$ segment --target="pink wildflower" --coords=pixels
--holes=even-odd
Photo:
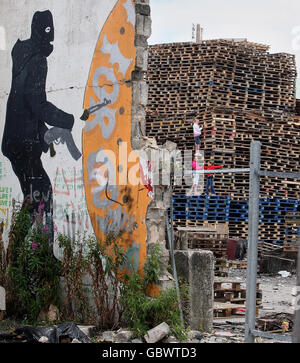
[[[38,244],[36,242],[32,242],[31,246],[32,248],[32,252],[35,252],[36,248],[37,250]]]
[[[40,204],[38,208],[39,211],[44,210],[45,206],[44,204]]]

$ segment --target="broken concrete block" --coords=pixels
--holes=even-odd
[[[178,277],[182,278],[187,283],[189,290],[188,312],[185,317],[191,330],[197,330],[205,332],[211,332],[213,327],[213,314],[214,294],[213,292],[214,272],[213,268],[214,264],[214,257],[212,251],[196,250],[176,250],[174,254],[175,258]]]
[[[131,342],[131,343],[135,344],[139,344],[144,342],[143,341],[139,339],[133,339]]]
[[[170,152],[172,152],[176,150],[177,148],[177,143],[172,142],[168,140],[169,141],[166,141],[164,145],[163,144],[162,149],[166,150]]]
[[[144,36],[148,39],[151,35],[152,31],[152,26],[151,28],[152,23],[151,18],[142,14],[137,14],[136,19],[136,34],[139,35]]]
[[[115,343],[128,343],[133,337],[133,332],[125,330],[121,330],[120,332],[119,330],[115,336]]]
[[[154,343],[158,342],[168,335],[169,333],[170,335],[170,328],[168,324],[164,322],[165,323],[163,323],[148,331],[144,338],[147,343]]]
[[[106,331],[102,333],[102,339],[104,342],[113,343],[115,340],[115,335],[116,333],[112,331]]]
[[[59,310],[55,305],[51,304],[49,308],[48,315],[47,313],[48,321],[51,323],[53,323],[59,320],[60,316],[60,314]]]

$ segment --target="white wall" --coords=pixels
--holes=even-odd
[[[35,11],[51,10],[53,16],[55,32],[54,51],[48,58],[47,94],[48,100],[61,109],[75,116],[75,124],[73,130],[73,136],[77,146],[81,151],[81,137],[84,124],[80,119],[83,111],[83,98],[92,58],[100,32],[107,18],[118,0],[0,0],[0,7],[0,115],[0,141],[2,141],[8,95],[10,91],[12,63],[11,58],[11,50],[17,39],[24,40],[30,38],[32,17]],[[44,167],[50,177],[54,191],[55,215],[55,222],[59,231],[67,233],[68,227],[64,217],[67,212],[70,216],[75,210],[76,229],[80,230],[87,229],[92,231],[85,201],[83,184],[80,179],[82,171],[82,158],[75,162],[67,151],[66,145],[56,145],[56,157],[50,158],[49,152],[42,157]],[[0,221],[7,222],[7,206],[2,203],[11,202],[12,198],[22,201],[23,197],[18,181],[12,170],[9,160],[4,157],[0,150],[0,188],[0,202]],[[4,237],[7,243],[8,228],[5,228]],[[74,169],[76,177],[76,184],[74,184]],[[63,180],[65,176],[67,183]],[[11,215],[9,211],[8,220]]]

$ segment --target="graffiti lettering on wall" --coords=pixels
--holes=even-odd
[[[4,162],[0,161],[0,181],[6,177],[7,173],[6,171]]]
[[[60,228],[61,232],[66,233],[69,224],[76,225],[76,229],[89,229],[90,225],[90,220],[85,200],[85,195],[83,181],[83,173],[82,168],[76,167],[70,168],[58,168],[57,167],[53,185],[53,191],[55,199],[54,202],[54,219]]]
[[[12,59],[13,63],[11,91],[7,103],[6,119],[2,143],[2,152],[10,161],[14,172],[19,181],[25,202],[31,201],[36,212],[42,199],[45,203],[45,210],[48,216],[53,214],[53,206],[52,186],[41,160],[41,155],[48,152],[49,146],[44,138],[48,131],[47,125],[68,130],[72,129],[74,122],[74,116],[59,109],[47,100],[45,89],[48,69],[47,58],[53,51],[54,29],[52,13],[48,10],[41,12],[34,12],[31,27],[31,37],[23,41],[17,40],[12,51]]]
[[[10,187],[0,187],[0,222],[3,222],[5,226],[8,226],[9,222],[9,209],[11,208],[12,204],[12,188]]]
[[[132,0],[119,0],[107,20],[101,32],[97,43],[92,62],[84,99],[84,108],[90,111],[83,132],[83,160],[84,182],[88,209],[95,233],[102,242],[110,232],[123,232],[122,245],[128,250],[128,254],[132,257],[136,266],[143,266],[146,256],[146,225],[145,220],[148,205],[151,199],[148,194],[149,190],[141,183],[134,185],[128,184],[124,186],[119,183],[119,176],[125,168],[124,162],[119,155],[119,150],[124,143],[131,144],[132,72],[134,70],[136,54],[135,41],[135,8]],[[127,171],[140,159],[137,154],[134,162],[128,163]],[[105,106],[97,110],[92,107],[107,101]],[[128,153],[133,152],[130,146]],[[136,169],[138,175],[141,168]],[[115,156],[117,164],[115,168]]]

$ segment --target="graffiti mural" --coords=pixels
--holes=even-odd
[[[84,108],[90,112],[85,112],[86,123],[83,132],[83,161],[84,183],[88,209],[95,233],[101,244],[111,232],[115,233],[122,231],[122,246],[126,248],[131,261],[136,267],[143,266],[146,256],[146,227],[145,218],[148,205],[151,199],[146,188],[141,180],[143,176],[140,172],[142,169],[139,157],[131,148],[131,123],[132,87],[131,76],[135,66],[136,50],[134,43],[135,39],[135,8],[132,0],[119,0],[115,6],[103,27],[96,46],[91,66],[84,99]],[[128,182],[131,171],[139,182],[133,184]],[[126,163],[120,152],[121,148],[130,155]],[[125,179],[127,183],[121,182]],[[103,106],[97,108],[99,104]]]
[[[137,267],[143,266],[146,256],[146,242],[147,236],[146,219],[147,209],[153,195],[152,166],[131,148],[133,86],[132,73],[135,69],[137,52],[135,45],[136,10],[134,0],[88,0],[81,2],[74,0],[41,0],[37,2],[28,0],[24,9],[19,8],[19,0],[0,2],[0,12],[13,14],[11,19],[4,17],[1,21],[6,37],[6,46],[0,57],[0,74],[3,81],[0,85],[0,134],[2,138],[2,150],[0,161],[0,219],[7,227],[4,232],[7,239],[13,199],[19,202],[30,200],[36,210],[42,199],[47,213],[53,216],[55,232],[73,235],[77,232],[94,233],[101,242],[111,233],[123,232],[121,245],[126,248],[129,261]]]
[[[49,143],[45,137],[49,132],[47,125],[53,126],[64,130],[68,137],[74,123],[73,115],[66,113],[47,101],[46,90],[46,82],[48,69],[47,58],[53,52],[54,30],[52,13],[48,10],[34,13],[31,26],[31,37],[24,41],[17,40],[12,51],[12,60],[13,64],[11,89],[7,104],[6,118],[2,144],[2,152],[10,161],[13,170],[19,181],[24,198],[24,203],[31,202],[35,211],[43,200],[45,206],[45,210],[48,215],[53,213],[53,193],[50,179],[43,166],[41,159],[42,152],[47,153],[54,138],[48,137]],[[65,141],[70,142],[64,133]],[[57,140],[62,134],[56,134]]]

